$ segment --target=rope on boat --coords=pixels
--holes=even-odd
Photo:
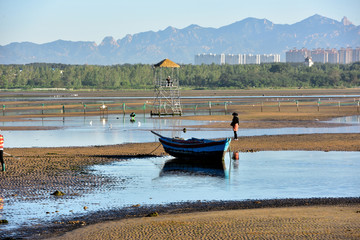
[[[156,147],[153,151],[149,153],[149,155],[156,151],[161,145],[161,143],[158,144],[160,145]]]

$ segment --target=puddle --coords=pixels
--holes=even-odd
[[[123,208],[138,204],[142,206],[187,201],[238,200],[289,198],[342,197],[359,197],[360,175],[360,152],[283,151],[266,151],[268,152],[239,153],[239,160],[231,160],[232,154],[226,153],[224,162],[213,166],[193,165],[188,162],[180,162],[170,157],[144,158],[129,159],[108,164],[91,166],[88,170],[93,174],[112,179],[99,188],[88,191],[80,196],[48,197],[42,200],[30,199],[25,199],[18,197],[0,200],[0,219],[8,219],[9,225],[0,225],[1,230],[15,230],[24,226],[29,226],[52,221],[64,217],[79,216],[97,211]]]
[[[327,122],[332,123],[337,123],[354,124],[360,124],[360,115],[353,115],[355,116],[350,116],[335,118],[329,121],[325,121]]]

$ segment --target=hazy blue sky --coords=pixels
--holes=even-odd
[[[36,43],[44,43],[54,41],[58,39],[76,41],[95,41],[98,45],[105,36],[112,36],[116,39],[122,38],[127,34],[133,34],[141,32],[162,30],[169,26],[181,29],[191,24],[195,24],[205,27],[218,27],[230,24],[248,17],[265,18],[277,24],[293,24],[315,14],[319,14],[340,21],[344,15],[356,25],[360,25],[360,0],[226,0],[180,0],[176,1],[166,0],[78,0],[0,0],[0,45],[5,45],[14,42],[21,42],[28,41]]]

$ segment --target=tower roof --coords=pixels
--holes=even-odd
[[[154,67],[163,67],[174,68],[178,68],[181,66],[172,61],[168,59],[165,59],[160,62],[154,65]]]

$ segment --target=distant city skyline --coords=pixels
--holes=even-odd
[[[163,30],[169,26],[181,29],[195,23],[203,27],[210,27],[217,28],[251,17],[269,20],[276,24],[293,24],[313,15],[317,14],[340,21],[345,16],[355,25],[360,25],[360,0],[319,0],[315,1],[309,0],[298,1],[280,0],[269,1],[265,0],[252,1],[244,0],[240,1],[236,0],[200,0],[194,1],[184,0],[180,3],[174,2],[170,4],[165,0],[146,1],[142,0],[134,1],[112,0],[104,0],[100,1],[90,0],[0,0],[0,45],[4,46],[13,42],[32,42],[40,44],[55,41],[60,39],[74,41],[93,41],[100,44],[104,37],[109,36],[120,39],[129,34],[134,34],[142,32]]]
[[[355,48],[349,47],[345,48],[338,49],[332,48],[333,49],[328,48],[326,49],[320,48],[310,50],[306,48],[298,49],[295,48],[286,52],[286,62],[296,62],[294,63],[304,62],[304,58],[310,60],[314,62],[324,63],[341,64],[347,64],[360,61],[360,48],[358,47]]]
[[[254,64],[269,63],[273,63],[280,62],[280,54],[223,54],[225,53],[217,54],[208,53],[204,54],[199,54],[195,55],[195,59],[194,61],[195,65],[207,64],[209,65],[214,63],[215,64],[219,64],[221,65],[226,64],[233,65]]]

